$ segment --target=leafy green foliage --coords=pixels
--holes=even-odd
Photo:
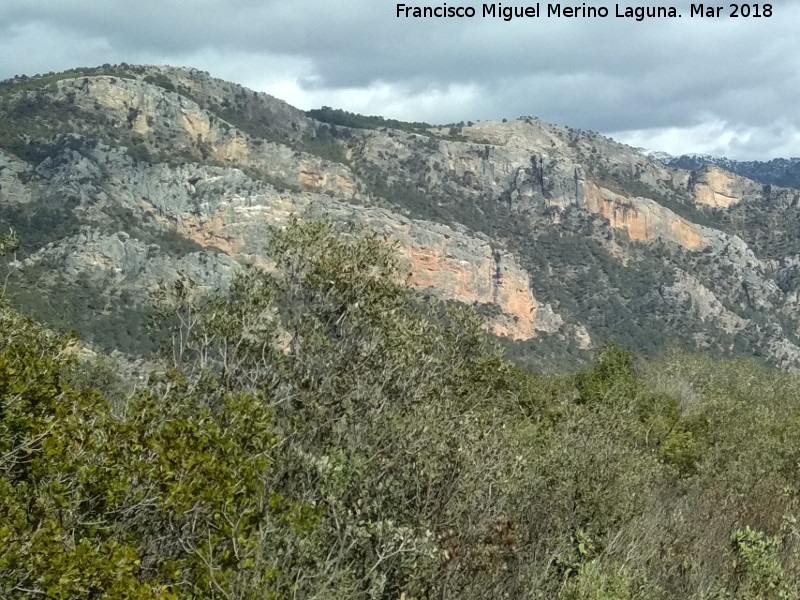
[[[157,291],[157,320],[170,330],[166,368],[136,392],[112,379],[101,365],[83,367],[74,361],[75,341],[58,338],[4,305],[0,307],[0,546],[0,593],[3,597],[104,598],[557,598],[561,599],[794,598],[800,578],[797,526],[800,401],[797,378],[748,363],[714,361],[673,351],[647,364],[613,343],[603,347],[592,367],[567,375],[532,375],[509,362],[485,335],[478,315],[462,307],[420,301],[404,284],[393,250],[378,237],[324,223],[293,223],[272,238],[275,271],[245,270],[227,295],[203,292],[186,278]]]
[[[53,338],[36,326],[4,310],[5,324],[14,326],[0,354],[0,491],[0,536],[4,550],[0,557],[0,592],[6,598],[43,594],[55,598],[95,597],[122,598],[228,597],[228,588],[265,586],[277,576],[274,567],[253,571],[273,558],[277,549],[257,542],[280,531],[312,530],[321,511],[271,492],[269,480],[275,443],[272,414],[262,398],[241,394],[220,396],[218,405],[208,407],[178,374],[168,374],[131,399],[124,418],[113,417],[108,402],[95,391],[72,389],[63,378],[72,342]]]
[[[175,86],[169,78],[163,74],[157,73],[158,74],[144,76],[143,81],[148,83],[159,86],[167,91],[175,92],[176,90]]]
[[[614,569],[610,573],[606,571],[595,562],[589,562],[581,566],[576,576],[568,581],[556,597],[560,600],[626,600],[632,597],[631,583],[628,577],[618,569]]]
[[[783,569],[780,560],[779,551],[781,543],[777,537],[766,535],[747,526],[743,529],[737,529],[731,536],[731,543],[734,549],[736,556],[734,567],[739,577],[740,593],[742,598],[776,598],[785,599],[797,597],[797,590],[790,589],[785,580]]]
[[[15,252],[19,247],[19,238],[17,234],[13,229],[8,229],[0,238],[0,256]]]

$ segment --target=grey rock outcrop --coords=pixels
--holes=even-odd
[[[487,326],[496,334],[523,341],[544,333],[561,343],[588,350],[612,336],[648,352],[658,339],[673,339],[730,354],[760,354],[787,368],[800,368],[800,317],[796,310],[800,292],[798,191],[751,181],[713,166],[692,171],[670,168],[635,149],[597,134],[551,125],[529,116],[507,123],[487,122],[458,127],[389,129],[379,124],[366,129],[320,122],[281,101],[191,69],[130,67],[113,71],[66,75],[40,86],[8,84],[2,90],[7,119],[15,119],[15,127],[0,136],[0,203],[5,225],[18,228],[30,245],[18,265],[19,275],[56,293],[61,280],[50,272],[134,291],[182,271],[206,286],[224,288],[242,261],[271,267],[267,247],[273,231],[297,217],[359,223],[395,242],[412,284],[445,298],[490,307]]]

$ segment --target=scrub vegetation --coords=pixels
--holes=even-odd
[[[797,522],[800,481],[800,395],[797,377],[748,362],[718,360],[671,350],[645,363],[615,344],[604,346],[591,367],[569,375],[531,374],[510,362],[483,331],[480,318],[469,309],[422,301],[404,284],[393,251],[380,238],[322,223],[293,223],[270,242],[279,267],[269,274],[252,267],[239,276],[228,295],[204,292],[184,278],[154,293],[153,322],[166,341],[162,364],[144,384],[125,381],[105,358],[86,358],[74,339],[54,334],[2,302],[0,322],[0,598],[333,598],[554,598],[561,599],[796,598],[800,577],[800,533]],[[12,252],[16,241],[7,235],[1,249]]]

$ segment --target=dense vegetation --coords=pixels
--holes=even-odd
[[[480,320],[469,310],[421,303],[400,281],[392,250],[376,238],[319,224],[294,224],[271,242],[280,267],[273,275],[252,268],[240,277],[229,295],[200,293],[187,279],[162,288],[156,298],[159,323],[174,334],[165,350],[170,365],[135,391],[97,361],[80,361],[74,341],[56,336],[2,304],[0,317],[0,598],[537,598],[584,599],[663,598],[796,598],[800,575],[800,531],[797,524],[800,403],[797,378],[747,363],[719,362],[673,352],[649,364],[638,364],[632,354],[611,344],[601,351],[594,367],[569,376],[533,376],[508,362],[483,334]]]

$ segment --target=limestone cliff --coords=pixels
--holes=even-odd
[[[482,304],[495,304],[504,314],[493,320],[489,327],[494,333],[517,340],[529,339],[535,335],[537,330],[548,330],[548,325],[537,319],[539,307],[531,292],[528,274],[520,267],[513,255],[499,250],[493,251],[487,239],[483,244],[476,244],[474,239],[443,225],[423,231],[418,223],[412,222],[400,227],[392,226],[392,236],[400,241],[399,251],[406,259],[411,274],[410,283],[414,287],[433,288],[446,298]]]
[[[619,195],[609,190],[599,187],[592,182],[584,182],[584,196],[587,208],[590,212],[598,214],[608,221],[612,228],[625,231],[630,239],[636,241],[650,241],[658,239],[676,243],[690,250],[701,250],[707,247],[709,243],[699,226],[677,215],[672,211],[647,198],[631,198]]]
[[[715,166],[708,166],[694,173],[688,183],[694,202],[700,204],[716,208],[727,208],[743,200],[756,198],[763,193],[763,187],[755,182],[723,170]]]
[[[359,223],[395,242],[413,285],[444,298],[479,305],[493,333],[527,344],[562,345],[585,351],[611,337],[647,353],[670,341],[740,356],[756,351],[777,364],[800,369],[800,320],[795,309],[800,292],[800,209],[800,191],[752,181],[712,166],[689,170],[670,168],[625,145],[598,134],[549,124],[535,118],[426,128],[416,124],[389,129],[378,118],[358,117],[365,128],[317,120],[281,101],[191,69],[127,66],[50,76],[45,80],[17,80],[0,85],[0,167],[0,226],[18,229],[25,249],[16,265],[17,297],[37,308],[49,296],[91,305],[89,310],[74,309],[72,318],[97,314],[78,323],[90,329],[122,308],[145,311],[146,299],[139,291],[160,277],[185,271],[203,285],[224,287],[239,262],[273,264],[265,249],[272,231],[295,216]]]
[[[237,169],[199,165],[133,164],[124,153],[100,146],[61,156],[61,160],[42,163],[38,171],[46,183],[64,190],[75,177],[85,180],[80,192],[96,204],[91,210],[103,214],[104,209],[120,206],[139,214],[144,222],[175,231],[204,249],[217,250],[238,259],[267,266],[266,245],[273,228],[285,225],[294,216],[329,218],[337,222],[357,222],[397,242],[400,254],[411,271],[412,286],[432,289],[442,297],[469,303],[495,304],[502,313],[490,327],[497,333],[516,339],[530,339],[538,329],[553,327],[536,323],[538,305],[531,291],[529,278],[511,253],[490,247],[489,239],[428,221],[410,219],[381,207],[355,207],[325,193],[280,190],[268,183],[252,179]],[[108,236],[87,232],[55,248],[44,249],[26,261],[22,268],[46,261],[73,274],[91,267],[129,278],[144,272],[173,272],[186,269],[182,263],[152,264],[146,245],[124,233]],[[113,179],[103,179],[100,174],[100,167],[117,173]],[[198,272],[198,281],[205,284],[211,277]]]
[[[203,109],[194,101],[182,95],[149,84],[142,80],[121,79],[108,76],[63,79],[57,82],[54,94],[57,98],[70,99],[77,109],[101,115],[110,126],[124,127],[137,135],[135,139],[153,153],[186,154],[200,160],[254,169],[267,178],[291,186],[303,186],[335,196],[352,198],[356,190],[356,182],[345,165],[323,160],[316,156],[296,152],[287,146],[253,138]]]

